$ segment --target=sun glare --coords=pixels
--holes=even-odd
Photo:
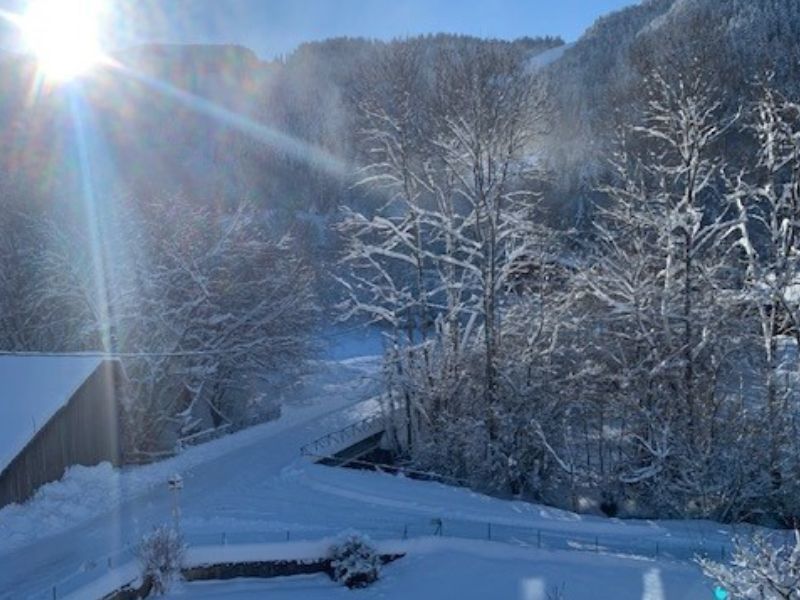
[[[100,40],[100,24],[102,13],[102,6],[100,0],[32,0],[26,12],[22,16],[19,22],[26,48],[35,55],[42,71],[46,77],[61,81],[69,80],[86,72],[102,60],[103,56]]]

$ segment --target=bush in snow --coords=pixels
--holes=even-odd
[[[185,552],[185,546],[182,536],[178,530],[169,526],[163,525],[155,528],[151,533],[144,535],[136,552],[141,565],[143,580],[151,579],[153,584],[152,593],[156,595],[163,595],[168,591],[172,583],[179,575]]]
[[[698,561],[706,576],[716,581],[734,598],[745,600],[800,600],[800,531],[795,531],[795,543],[791,545],[781,545],[762,535],[756,535],[748,543],[737,542],[730,564],[721,564],[705,559]]]
[[[358,533],[348,533],[330,549],[331,564],[334,580],[350,588],[360,588],[368,586],[379,578],[382,561],[377,551],[370,543],[368,538]]]

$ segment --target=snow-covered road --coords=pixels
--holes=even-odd
[[[132,560],[131,547],[154,525],[170,521],[172,502],[165,481],[175,471],[185,478],[180,500],[182,525],[190,545],[247,543],[322,538],[352,527],[380,539],[431,535],[440,519],[446,535],[477,540],[490,538],[534,549],[581,549],[602,553],[688,558],[703,544],[716,553],[729,541],[730,532],[712,524],[627,522],[588,517],[531,504],[494,499],[466,490],[388,475],[316,466],[299,456],[299,446],[378,410],[373,397],[380,389],[376,358],[320,362],[302,385],[291,393],[282,418],[192,449],[171,460],[118,473],[107,467],[76,470],[63,481],[46,487],[31,503],[0,510],[0,534],[4,538],[0,553],[0,598],[44,598],[61,597],[108,573],[110,567]]]

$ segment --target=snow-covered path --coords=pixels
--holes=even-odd
[[[29,504],[0,511],[0,531],[7,542],[0,550],[0,598],[51,598],[54,585],[59,598],[104,575],[110,567],[132,560],[131,546],[153,526],[171,520],[172,503],[165,481],[175,471],[185,478],[181,499],[182,526],[190,545],[245,543],[322,538],[352,527],[379,539],[431,535],[440,519],[447,535],[477,540],[489,538],[535,549],[574,549],[654,557],[655,553],[684,559],[691,557],[703,542],[713,554],[729,541],[731,533],[714,524],[626,522],[583,516],[531,504],[494,499],[463,489],[387,475],[312,465],[298,455],[300,445],[376,411],[377,403],[369,399],[379,391],[377,359],[364,358],[319,363],[304,386],[294,391],[282,418],[190,450],[172,460],[119,473],[103,468],[84,469],[49,487]]]

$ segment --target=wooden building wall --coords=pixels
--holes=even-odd
[[[120,462],[120,438],[119,403],[124,383],[124,374],[119,361],[104,361],[84,382],[68,401],[36,434],[0,475],[0,507],[13,502],[23,502],[31,497],[41,485],[61,478],[67,467],[74,465],[95,465],[106,460],[117,466]]]

